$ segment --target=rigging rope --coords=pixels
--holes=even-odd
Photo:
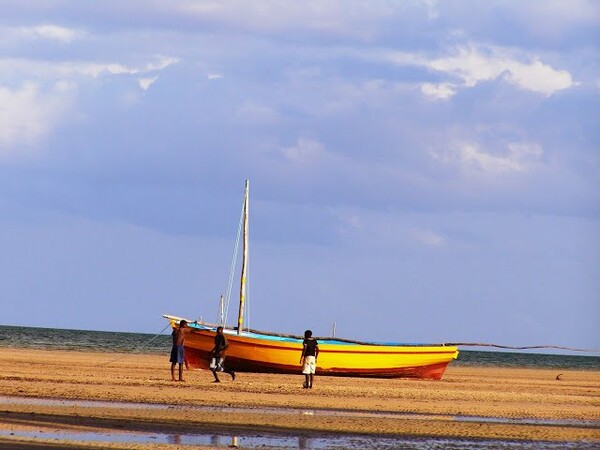
[[[132,349],[130,353],[134,353],[137,352],[142,349],[148,345],[164,332],[167,328],[171,326],[171,325],[170,321],[161,331],[146,342]],[[121,356],[105,363],[99,365],[102,366],[108,365],[110,364],[125,358],[129,356],[129,353]]]
[[[235,268],[239,247],[239,243],[242,232],[243,222],[244,204],[242,204],[242,211],[240,215],[236,240],[232,257],[229,274],[226,294],[225,299],[225,303],[224,320],[220,325],[224,326],[227,322],[229,308],[234,276],[235,272]]]
[[[488,343],[464,342],[452,342],[448,343],[444,343],[444,345],[449,346],[458,346],[481,347],[490,347],[506,349],[522,350],[535,349],[552,349],[565,350],[579,352],[585,352],[596,353],[600,352],[600,349],[584,349],[568,347],[551,345],[520,346],[511,346]]]

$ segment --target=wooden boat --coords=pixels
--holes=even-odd
[[[317,338],[320,350],[318,360],[317,375],[393,378],[400,377],[430,379],[441,379],[448,364],[458,356],[457,346],[440,344],[407,344],[362,342],[336,338]],[[229,343],[226,360],[227,367],[238,372],[264,372],[297,374],[301,372],[299,363],[303,340],[301,336],[283,335],[247,329],[243,330],[248,238],[247,228],[249,183],[246,181],[243,212],[243,253],[238,320],[237,327],[227,327],[222,324]],[[217,325],[204,323],[185,319],[192,330],[186,338],[185,346],[186,358],[190,368],[208,369]],[[171,327],[177,327],[182,317],[168,315],[164,315],[171,323]]]

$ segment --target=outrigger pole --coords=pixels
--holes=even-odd
[[[245,185],[245,190],[243,214],[243,251],[241,275],[240,288],[240,297],[238,318],[237,335],[241,334],[242,330],[243,322],[244,305],[246,293],[246,278],[247,264],[248,242],[248,219],[249,187],[249,180],[246,180]]]

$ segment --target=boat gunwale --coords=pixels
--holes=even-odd
[[[390,343],[375,343],[328,337],[316,337],[320,342],[320,348],[322,352],[332,353],[363,354],[386,354],[395,355],[402,354],[435,355],[452,355],[458,352],[457,347],[440,344],[412,344]],[[235,328],[226,327],[227,337],[238,345],[250,346],[257,345],[257,340],[262,347],[281,350],[297,350],[302,343],[303,338],[298,336],[264,332],[253,330],[248,330],[252,335],[244,334],[238,335]],[[189,326],[194,329],[194,334],[211,337],[217,325],[193,322]],[[293,341],[282,341],[269,338],[278,338],[293,339]]]

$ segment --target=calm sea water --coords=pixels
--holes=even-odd
[[[83,350],[105,352],[121,352],[167,354],[171,347],[170,329],[166,329],[160,334],[131,333],[64,329],[0,326],[0,347],[19,347],[51,349]],[[460,352],[459,357],[452,365],[471,365],[571,369],[600,370],[600,356],[593,356],[516,352],[463,350],[459,348]]]

